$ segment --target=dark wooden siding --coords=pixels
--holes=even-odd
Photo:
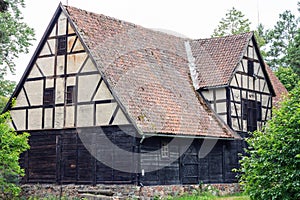
[[[195,139],[185,152],[184,150],[184,138],[180,139],[178,143],[169,143],[174,138],[162,137],[153,137],[144,139],[142,143],[140,143],[141,138],[133,137],[137,134],[133,126],[110,126],[108,127],[99,127],[79,129],[73,129],[31,132],[30,141],[31,149],[22,155],[21,160],[22,167],[25,168],[26,175],[23,179],[23,182],[34,183],[66,183],[89,184],[105,183],[112,184],[118,183],[123,184],[136,184],[140,182],[144,185],[156,185],[185,184],[214,183],[227,183],[236,182],[236,174],[231,170],[238,167],[238,155],[245,146],[243,141],[235,140],[218,140],[214,145],[207,155],[203,156],[200,150],[203,144],[203,139]],[[137,151],[141,153],[139,157],[131,156],[125,156],[119,153],[118,149],[122,149],[133,154]],[[132,169],[131,173],[119,170],[121,166]],[[167,152],[162,153],[161,146],[168,143]],[[92,153],[89,145],[96,145],[97,148],[92,149]],[[160,168],[158,170],[148,171],[154,167]],[[145,173],[137,173],[143,169]],[[101,162],[105,159],[106,163]],[[180,156],[180,152],[184,153]]]
[[[180,149],[185,148],[180,145],[180,141],[177,145],[169,146],[170,156],[175,156],[177,159],[170,165],[159,170],[146,173],[141,177],[140,181],[145,185],[166,184],[199,184],[200,182],[207,183],[228,183],[237,182],[236,175],[231,169],[238,168],[238,153],[241,153],[241,147],[242,141],[237,140],[233,141],[229,140],[218,140],[214,146],[205,157],[200,157],[200,149],[204,139],[195,139],[183,155],[178,159]],[[153,166],[154,165],[163,166],[165,160],[159,155],[159,151],[157,151],[157,155],[153,154],[142,154],[141,159],[141,169]],[[166,140],[170,141],[171,139],[155,137],[145,139],[141,146],[141,152],[144,153],[151,151],[153,152],[159,148],[161,141]]]
[[[34,131],[30,133],[31,135],[29,141],[31,148],[21,156],[21,166],[25,168],[25,176],[22,182],[41,183],[45,182],[54,183],[79,183],[83,184],[110,183],[134,183],[136,181],[136,173],[128,173],[113,169],[115,166],[119,167],[123,165],[137,169],[138,162],[132,159],[135,157],[127,158],[122,157],[115,152],[115,148],[121,148],[132,153],[137,150],[135,138],[131,136],[136,134],[135,129],[131,126],[110,126],[108,127],[99,127],[79,129],[74,129],[43,131]],[[112,159],[108,166],[98,160],[104,157]],[[113,144],[101,143],[102,138],[107,137]],[[96,154],[91,154],[89,145],[95,145]],[[84,137],[80,136],[84,133]]]

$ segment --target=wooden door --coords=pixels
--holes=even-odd
[[[181,156],[180,163],[180,167],[181,183],[184,184],[198,184],[199,182],[199,164],[198,151],[196,147],[195,142],[192,143],[192,144],[185,153]]]

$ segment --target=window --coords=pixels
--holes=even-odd
[[[161,158],[169,158],[169,151],[168,142],[162,141],[161,144]]]
[[[253,76],[254,74],[254,62],[249,60],[248,61],[248,74],[249,76]]]
[[[59,36],[57,39],[57,55],[62,55],[66,54],[67,50],[67,37],[65,36]]]
[[[257,130],[257,121],[261,121],[262,119],[261,102],[259,102],[252,100],[243,99],[242,110],[242,115],[243,120],[247,120],[247,131],[253,132],[253,131]]]
[[[43,103],[45,105],[53,105],[55,101],[54,88],[45,88],[44,92]]]
[[[74,86],[67,86],[67,96],[66,103],[69,104],[75,103],[77,100],[76,91],[76,87]]]

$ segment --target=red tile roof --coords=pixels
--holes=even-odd
[[[78,32],[81,36],[85,44],[88,48],[100,71],[104,76],[129,115],[140,130],[145,133],[156,133],[175,134],[220,137],[228,138],[237,137],[233,131],[219,119],[217,115],[209,108],[194,88],[190,76],[187,55],[184,43],[186,39],[181,38],[148,29],[129,23],[102,15],[89,12],[68,6],[66,9]]]
[[[191,46],[194,57],[196,57],[195,61],[198,77],[197,84],[198,88],[211,87],[219,86],[228,85],[231,77],[235,69],[241,60],[243,55],[250,40],[254,33],[249,32],[244,34],[234,35],[224,37],[204,39],[195,40],[191,42]]]
[[[273,97],[273,104],[274,106],[278,106],[278,105],[288,93],[287,89],[284,86],[276,76],[275,74],[267,64],[265,64],[266,66],[267,72],[272,83],[275,93],[275,95],[277,96]]]

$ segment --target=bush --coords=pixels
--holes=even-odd
[[[19,177],[24,175],[24,170],[20,168],[19,163],[19,158],[21,153],[29,149],[28,140],[29,133],[18,134],[11,128],[9,124],[10,120],[10,116],[8,112],[0,115],[0,199],[13,199],[19,195],[21,189],[18,185]]]
[[[245,192],[249,194],[251,199],[259,200],[260,199],[270,199],[291,200],[300,199],[300,117],[300,84],[298,84],[285,101],[281,104],[279,108],[273,112],[273,117],[267,124],[263,131],[255,131],[250,138],[246,139],[249,146],[248,150],[246,150],[246,155],[242,157],[241,161],[240,178],[240,182],[243,187]]]

